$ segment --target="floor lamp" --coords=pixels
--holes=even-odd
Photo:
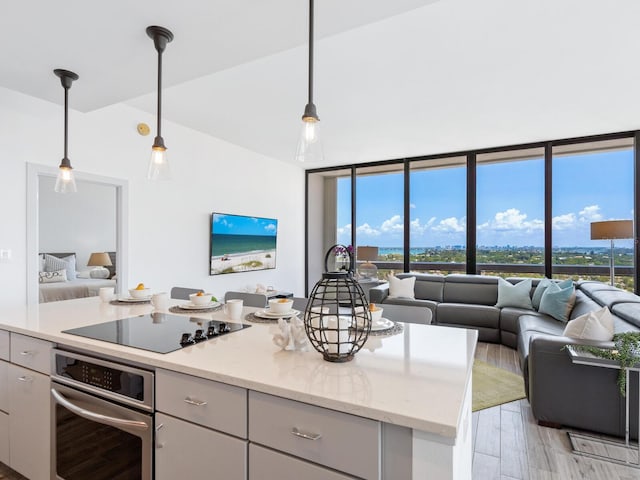
[[[610,240],[611,244],[610,263],[610,285],[614,285],[615,266],[614,255],[614,239],[628,239],[633,238],[633,224],[632,220],[608,220],[610,221],[592,222],[591,225],[591,240]]]

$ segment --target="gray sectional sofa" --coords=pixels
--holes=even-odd
[[[416,277],[415,299],[389,297],[389,285],[385,283],[369,290],[370,302],[429,307],[432,313],[432,324],[478,329],[480,341],[504,344],[518,350],[524,377],[526,393],[534,416],[541,424],[572,427],[617,436],[625,436],[625,399],[620,395],[617,383],[618,370],[573,364],[564,346],[570,344],[606,345],[598,342],[580,341],[562,336],[566,324],[540,312],[512,307],[496,308],[498,293],[498,277],[457,274],[444,276],[429,274],[398,274],[397,278]],[[640,331],[640,297],[600,282],[578,281],[576,285],[576,300],[569,318],[573,319],[588,312],[607,306],[614,316],[615,332]],[[638,426],[638,399],[637,376],[632,374],[630,397],[631,405],[630,423],[632,438],[637,438]],[[540,279],[533,279],[532,295]],[[522,278],[509,278],[510,283],[518,283]]]

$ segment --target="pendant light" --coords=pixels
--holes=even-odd
[[[79,79],[78,75],[70,71],[62,69],[55,69],[54,74],[60,78],[62,86],[65,92],[64,107],[65,111],[64,118],[64,156],[59,166],[59,170],[54,189],[58,193],[76,193],[77,189],[71,164],[68,155],[68,93],[73,81]]]
[[[313,50],[314,28],[314,0],[309,0],[309,39],[308,72],[308,103],[306,104],[302,118],[303,125],[299,139],[296,154],[296,159],[301,162],[312,161],[323,161],[323,150],[320,138],[320,132],[319,119],[313,99]]]
[[[170,178],[170,173],[166,149],[161,133],[161,101],[162,79],[162,54],[165,49],[167,44],[173,40],[173,33],[164,27],[156,26],[149,26],[146,30],[147,35],[154,41],[155,48],[158,53],[158,73],[157,82],[158,86],[157,97],[157,134],[154,140],[147,177],[151,180],[166,180]]]

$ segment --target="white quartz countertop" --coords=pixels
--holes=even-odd
[[[269,324],[244,322],[253,326],[167,354],[160,354],[62,333],[67,329],[150,313],[153,307],[148,304],[114,305],[101,303],[98,297],[87,298],[42,304],[0,312],[0,329],[24,334],[82,350],[94,355],[106,355],[118,359],[193,375],[336,410],[432,433],[452,443],[456,437],[466,391],[471,385],[470,379],[477,337],[476,330],[404,323],[403,332],[392,336],[371,336],[351,362],[337,364],[325,361],[311,346],[308,352],[283,351],[273,343]],[[189,317],[198,317],[204,320],[227,320],[223,311],[211,313],[185,313]],[[182,301],[171,299],[171,306]],[[141,321],[150,321],[149,317],[141,317]],[[257,310],[244,308],[246,312]]]

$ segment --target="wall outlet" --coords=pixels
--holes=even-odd
[[[8,263],[11,259],[12,255],[12,251],[9,249],[0,249],[0,263]]]

